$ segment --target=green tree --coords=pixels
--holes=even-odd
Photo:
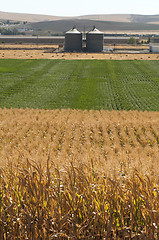
[[[136,44],[136,39],[134,37],[130,37],[128,40],[128,44]]]

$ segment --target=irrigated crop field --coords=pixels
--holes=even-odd
[[[159,161],[159,112],[117,111],[103,111],[60,110],[0,109],[0,134],[1,138],[0,145],[1,166],[0,213],[0,238],[2,239],[23,239],[147,239],[158,239],[159,235],[159,173],[158,169]]]
[[[122,61],[100,60],[16,60],[9,60],[5,59],[0,61],[0,107],[25,108],[27,107],[32,108],[54,109],[61,108],[83,109],[133,110],[138,110],[159,111],[159,61]]]
[[[127,240],[132,239],[159,240],[159,87],[159,61],[75,60],[12,60],[2,59],[0,63],[0,240],[46,240],[57,239],[61,240],[74,239],[106,239],[110,240],[115,239]]]

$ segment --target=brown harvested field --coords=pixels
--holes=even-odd
[[[0,54],[0,59],[71,59],[102,59],[123,60],[158,60],[159,58],[159,54],[150,54],[122,53],[70,53],[62,52],[64,53],[58,52],[49,53],[44,49],[39,49],[42,48],[58,48],[58,45],[29,45],[25,44],[21,45],[9,45],[5,44],[7,45],[1,45]],[[148,49],[148,46],[141,46],[135,45],[137,46],[129,45],[117,45],[116,47],[115,45],[115,49],[133,49],[139,51],[137,50],[144,49]],[[35,50],[31,48],[40,48]],[[2,48],[12,48],[10,49],[4,49]],[[114,48],[114,46],[108,46],[113,48]],[[22,48],[27,48],[24,50],[20,48]]]
[[[2,44],[1,42],[0,47],[1,49],[6,48],[12,48],[10,49],[15,48],[15,49],[20,48],[20,49],[23,48],[28,48],[28,50],[34,48],[52,48],[50,47],[54,48],[58,48],[58,45],[54,45],[50,44],[52,45],[42,44],[44,45],[40,44],[4,44],[6,43]]]
[[[1,43],[0,46],[0,48],[29,48],[27,49],[34,48],[48,48],[46,47],[51,48],[51,47],[55,48],[58,48],[58,45],[48,44],[49,45],[45,44],[23,44],[25,43],[21,44],[15,44]],[[118,49],[133,49],[137,50],[144,49],[149,49],[149,45],[145,44],[141,45],[135,45],[127,44],[123,45],[125,44],[119,45],[121,44],[115,44],[115,48]],[[105,46],[109,46],[110,48],[114,48],[114,44],[105,44]]]
[[[47,53],[43,50],[0,50],[0,59],[71,59],[101,59],[124,60],[158,60],[159,58],[159,54],[133,54],[127,53],[129,54],[121,53],[96,53]]]

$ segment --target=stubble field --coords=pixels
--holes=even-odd
[[[25,44],[1,44],[0,47],[0,59],[56,59],[77,60],[83,60],[88,59],[86,60],[92,59],[90,60],[96,59],[101,60],[158,60],[159,58],[159,54],[155,53],[146,53],[148,54],[140,53],[133,53],[133,51],[148,50],[150,46],[144,45],[116,45],[115,48],[117,50],[122,50],[127,49],[129,53],[97,53],[78,53],[56,52],[51,51],[51,46],[53,50],[54,48],[58,49],[58,45],[39,45],[33,44],[35,45]],[[114,49],[114,45],[108,45],[108,47]],[[50,49],[46,51],[46,47]]]
[[[102,53],[59,53],[54,52],[48,53],[50,52],[45,52],[45,50],[33,50],[29,49],[27,50],[0,50],[0,59],[56,59],[75,60],[87,60],[91,59],[91,60],[95,59],[102,60],[159,60],[159,54],[153,53],[144,54],[128,53]]]

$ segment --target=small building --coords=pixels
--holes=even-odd
[[[150,52],[154,52],[158,53],[159,51],[159,38],[157,37],[153,37],[155,38],[152,38],[149,46],[149,50]]]
[[[103,51],[104,41],[104,34],[100,31],[94,26],[94,28],[86,34],[86,50],[89,52],[101,52]]]
[[[156,43],[150,43],[149,47],[149,51],[152,52],[156,53],[154,52],[159,53],[159,43],[157,44],[158,43],[154,44]]]
[[[73,28],[65,33],[65,51],[71,52],[75,51],[78,52],[82,51],[82,33],[79,31],[78,31],[76,27],[73,27]]]

